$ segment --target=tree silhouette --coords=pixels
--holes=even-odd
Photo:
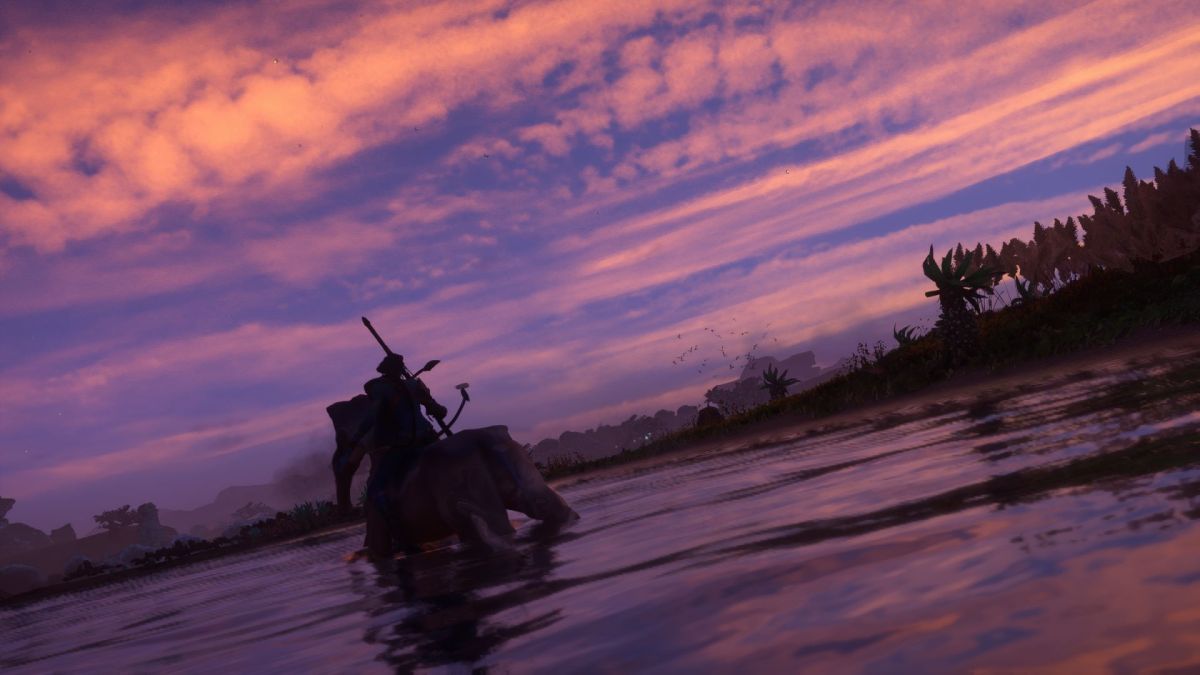
[[[132,510],[130,506],[127,504],[119,508],[107,511],[93,517],[100,526],[106,530],[111,531],[130,526],[137,525],[140,521],[138,513]]]
[[[938,296],[941,312],[934,329],[943,337],[947,366],[954,367],[968,361],[977,348],[979,337],[975,314],[968,310],[968,306],[979,312],[979,302],[985,293],[991,295],[993,270],[974,265],[974,252],[964,254],[957,264],[953,264],[954,248],[943,257],[940,267],[934,260],[932,245],[923,265],[924,274],[938,287],[925,293],[926,297]]]
[[[1065,223],[1056,218],[1049,228],[1035,221],[1032,241],[1014,238],[1002,244],[998,253],[990,245],[967,252],[961,244],[947,254],[940,269],[933,261],[932,250],[926,260],[926,274],[940,286],[926,295],[942,295],[944,321],[957,316],[943,332],[962,336],[964,346],[969,340],[968,318],[958,311],[964,301],[977,306],[978,294],[971,302],[970,294],[950,273],[965,268],[964,278],[980,267],[991,270],[991,285],[995,285],[1004,274],[1013,278],[1023,302],[1054,292],[1099,268],[1134,272],[1139,266],[1168,260],[1200,249],[1200,131],[1189,129],[1187,169],[1181,169],[1172,158],[1165,169],[1154,168],[1154,181],[1140,181],[1130,167],[1126,167],[1122,181],[1122,194],[1105,187],[1102,197],[1088,195],[1094,212],[1068,218]],[[983,290],[982,277],[973,279],[981,285],[975,291]],[[949,297],[941,287],[948,282]]]

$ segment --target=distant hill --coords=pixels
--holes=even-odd
[[[210,503],[191,509],[160,509],[160,521],[184,533],[206,536],[220,531],[235,520],[234,512],[250,503],[260,503],[276,511],[286,511],[305,501],[333,500],[335,487],[330,464],[330,455],[319,451],[298,456],[277,472],[269,484],[233,486],[222,489]],[[366,459],[358,471],[351,492],[352,499],[357,498],[368,473],[370,460]]]
[[[531,455],[535,462],[545,463],[556,457],[579,457],[590,459],[616,454],[623,450],[637,448],[653,439],[684,427],[694,424],[698,410],[696,406],[685,405],[674,411],[664,409],[657,412],[652,416],[634,415],[617,425],[601,425],[583,432],[565,431],[557,438],[543,439],[532,447]]]
[[[213,528],[229,521],[233,512],[248,503],[261,502],[278,511],[291,509],[297,501],[293,498],[282,494],[277,483],[259,485],[233,486],[222,489],[212,502],[190,510],[160,509],[159,514],[162,523],[184,533],[190,533],[198,526],[202,528]],[[333,481],[330,473],[329,482],[331,492]]]
[[[714,389],[731,389],[737,386],[738,382],[748,379],[760,380],[763,373],[772,366],[781,373],[787,371],[788,377],[794,378],[803,382],[820,376],[824,370],[816,366],[815,354],[811,351],[804,351],[779,360],[771,356],[760,357],[752,360],[744,367],[737,380],[717,385]],[[798,391],[804,388],[797,385],[794,391]]]
[[[817,366],[813,351],[803,351],[779,360],[770,356],[756,358],[744,367],[738,379],[717,385],[706,393],[706,400],[721,409],[726,415],[767,403],[770,395],[762,387],[762,374],[772,366],[782,374],[786,371],[787,376],[800,381],[788,388],[788,394],[794,394],[822,383],[840,372],[842,364],[822,369]]]
[[[698,411],[698,407],[684,405],[675,411],[661,410],[652,416],[634,415],[617,425],[602,425],[582,432],[566,430],[556,438],[543,439],[531,447],[531,455],[535,462],[546,463],[556,457],[594,459],[637,448],[661,436],[694,424]],[[813,351],[802,351],[780,360],[770,356],[755,358],[743,368],[738,379],[718,385],[706,393],[706,398],[726,412],[749,408],[767,402],[769,395],[760,388],[762,373],[771,366],[799,380],[788,392],[794,393],[821,383],[840,372],[837,366],[823,369],[818,367]]]

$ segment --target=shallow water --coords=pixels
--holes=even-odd
[[[458,672],[925,672],[975,669],[1138,672],[1200,669],[1200,370],[1200,352],[1178,351],[1136,361],[1095,361],[1082,370],[1042,375],[1008,388],[979,389],[935,406],[903,408],[859,423],[758,439],[760,447],[727,448],[567,486],[560,491],[583,518],[563,534],[544,534],[527,523],[519,527],[516,554],[480,557],[452,547],[399,561],[393,570],[345,559],[361,543],[361,528],[170,570],[0,611],[0,670],[7,672],[361,672],[424,669]]]

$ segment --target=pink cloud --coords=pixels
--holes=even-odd
[[[548,3],[515,9],[503,20],[494,20],[486,8],[443,5],[374,13],[366,21],[294,35],[283,49],[252,45],[250,27],[260,25],[251,8],[222,9],[188,31],[166,30],[171,22],[165,11],[126,28],[117,38],[78,24],[24,31],[16,36],[24,49],[4,67],[5,99],[16,101],[4,110],[0,168],[31,187],[38,205],[25,205],[2,224],[16,242],[57,251],[68,241],[131,229],[137,217],[159,204],[176,200],[199,206],[244,190],[255,190],[260,198],[284,189],[312,189],[308,175],[373,144],[401,136],[406,129],[442,120],[451,108],[472,100],[489,100],[496,106],[514,105],[513,87],[534,86],[585,36],[603,35],[639,23],[668,8],[616,7],[610,3]],[[76,171],[72,147],[82,141],[87,149],[85,160],[100,167],[93,173]],[[312,46],[297,53],[296,46],[306,37]]]
[[[1149,135],[1144,138],[1140,141],[1129,147],[1128,153],[1139,153],[1152,148],[1170,143],[1180,143],[1183,136],[1180,132],[1168,131]]]

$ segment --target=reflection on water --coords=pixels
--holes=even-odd
[[[0,669],[16,672],[241,672],[542,671],[883,672],[960,671],[978,667],[1069,672],[1197,669],[1200,660],[1200,431],[1200,353],[1181,351],[1129,362],[1107,361],[1002,387],[980,388],[935,405],[900,408],[857,423],[808,429],[569,485],[562,491],[583,519],[562,534],[523,524],[512,554],[484,555],[450,547],[379,566],[346,559],[362,537],[356,529],[176,569],[0,611]]]

